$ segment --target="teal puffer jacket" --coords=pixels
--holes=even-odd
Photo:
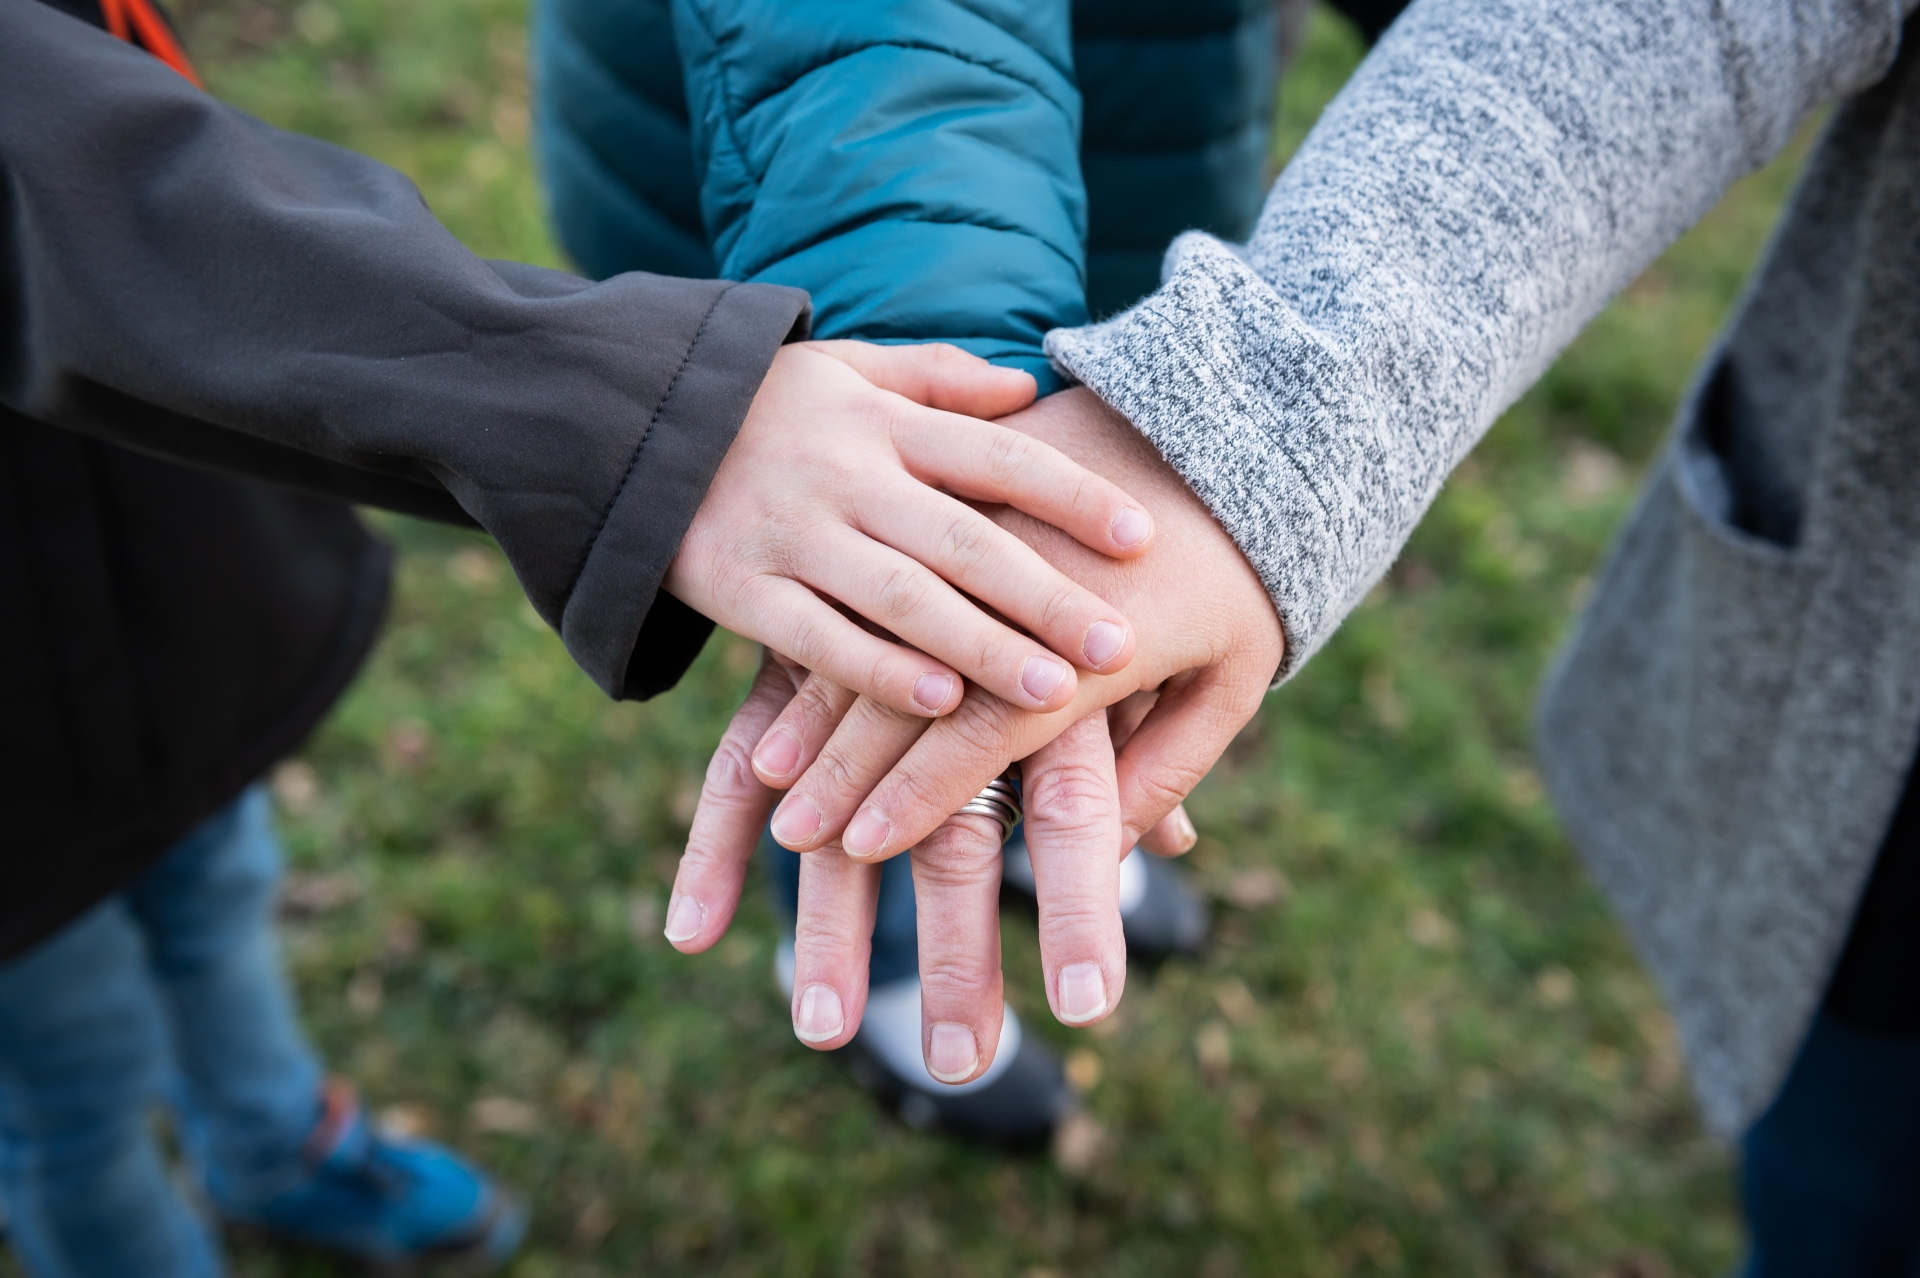
[[[886,340],[948,340],[1053,381],[1039,346],[1045,331],[1119,309],[1156,286],[1161,252],[1178,231],[1198,227],[1233,240],[1249,236],[1265,189],[1276,41],[1270,0],[857,0],[542,0],[535,22],[536,106],[542,164],[560,240],[585,271],[602,276],[629,269],[795,284],[814,295],[816,334]]]

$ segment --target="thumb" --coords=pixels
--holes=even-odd
[[[877,387],[931,408],[987,419],[995,419],[1028,406],[1034,399],[1038,388],[1034,378],[1024,371],[1000,367],[951,344],[879,345],[859,341],[841,340],[809,343],[813,347],[845,363]]]

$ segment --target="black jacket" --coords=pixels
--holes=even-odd
[[[407,178],[345,150],[272,129],[205,96],[152,57],[38,0],[0,0],[0,806],[0,956],[19,952],[113,891],[302,740],[351,678],[378,628],[389,556],[358,524],[343,499],[483,527],[499,540],[530,599],[594,680],[615,697],[647,697],[677,680],[711,626],[658,590],[667,565],[779,344],[805,332],[808,301],[799,290],[629,274],[595,284],[565,273],[475,258],[435,221]]]

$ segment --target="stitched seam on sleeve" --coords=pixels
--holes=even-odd
[[[746,164],[746,151],[740,144],[736,124],[742,112],[736,101],[732,86],[732,72],[727,47],[721,40],[698,4],[690,3],[684,7],[694,21],[698,23],[712,51],[720,108],[720,128],[724,131],[726,146],[752,177],[756,198],[764,176],[753,172]],[[711,168],[711,154],[706,165],[700,165],[700,157],[696,155],[696,164],[699,170],[703,197],[707,173]],[[716,154],[721,147],[717,136],[712,148]],[[690,97],[689,110],[693,109]]]
[[[569,605],[595,548],[635,471],[643,451],[659,418],[687,367],[721,301],[732,290],[730,285],[718,293],[704,315],[679,364],[657,404],[630,457],[628,465],[619,485],[606,507],[583,553],[566,592],[566,598]]]
[[[1078,277],[1084,273],[1084,265],[1043,236],[1025,227],[1004,224],[985,218],[935,216],[927,214],[896,216],[877,211],[873,216],[825,229],[817,236],[798,242],[778,246],[775,257],[742,273],[751,278],[763,271],[837,239],[869,227],[907,223],[925,225],[968,226],[993,232],[1017,235],[1040,245],[1069,265]]]
[[[783,82],[752,99],[739,101],[741,115],[749,112],[775,97],[792,89],[802,80],[840,61],[877,49],[891,48],[930,53],[982,70],[1030,89],[1051,105],[1065,112],[1070,112],[1072,107],[1034,79],[1020,75],[997,63],[934,44],[908,40],[876,40],[855,47],[823,55],[819,60],[803,66]]]

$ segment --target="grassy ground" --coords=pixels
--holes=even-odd
[[[1045,1013],[1030,925],[1009,926],[1009,996],[1068,1057],[1088,1114],[1054,1156],[1009,1158],[910,1131],[879,1113],[832,1061],[798,1047],[769,974],[772,932],[759,895],[716,953],[689,960],[658,939],[661,909],[703,761],[755,659],[745,642],[718,638],[680,690],[645,707],[605,703],[520,598],[499,554],[484,539],[390,518],[376,521],[403,548],[394,614],[373,663],[303,756],[275,778],[294,863],[286,939],[314,1035],[392,1121],[459,1143],[530,1194],[536,1217],[519,1274],[1128,1274],[1713,1275],[1738,1254],[1728,1160],[1699,1130],[1668,1019],[1548,810],[1527,754],[1530,692],[1661,434],[1687,371],[1722,316],[1790,181],[1791,160],[1753,178],[1610,309],[1462,467],[1387,583],[1300,678],[1269,702],[1191,804],[1203,837],[1189,868],[1217,901],[1216,941],[1206,958],[1135,975],[1120,1015],[1090,1034],[1061,1029]],[[412,173],[446,222],[480,252],[553,263],[528,151],[523,0],[198,1],[186,10],[189,41],[218,93],[270,120],[358,147]],[[1281,146],[1292,148],[1359,55],[1349,31],[1319,13],[1286,92]],[[341,1273],[313,1256],[242,1247],[238,1266],[249,1275]]]

